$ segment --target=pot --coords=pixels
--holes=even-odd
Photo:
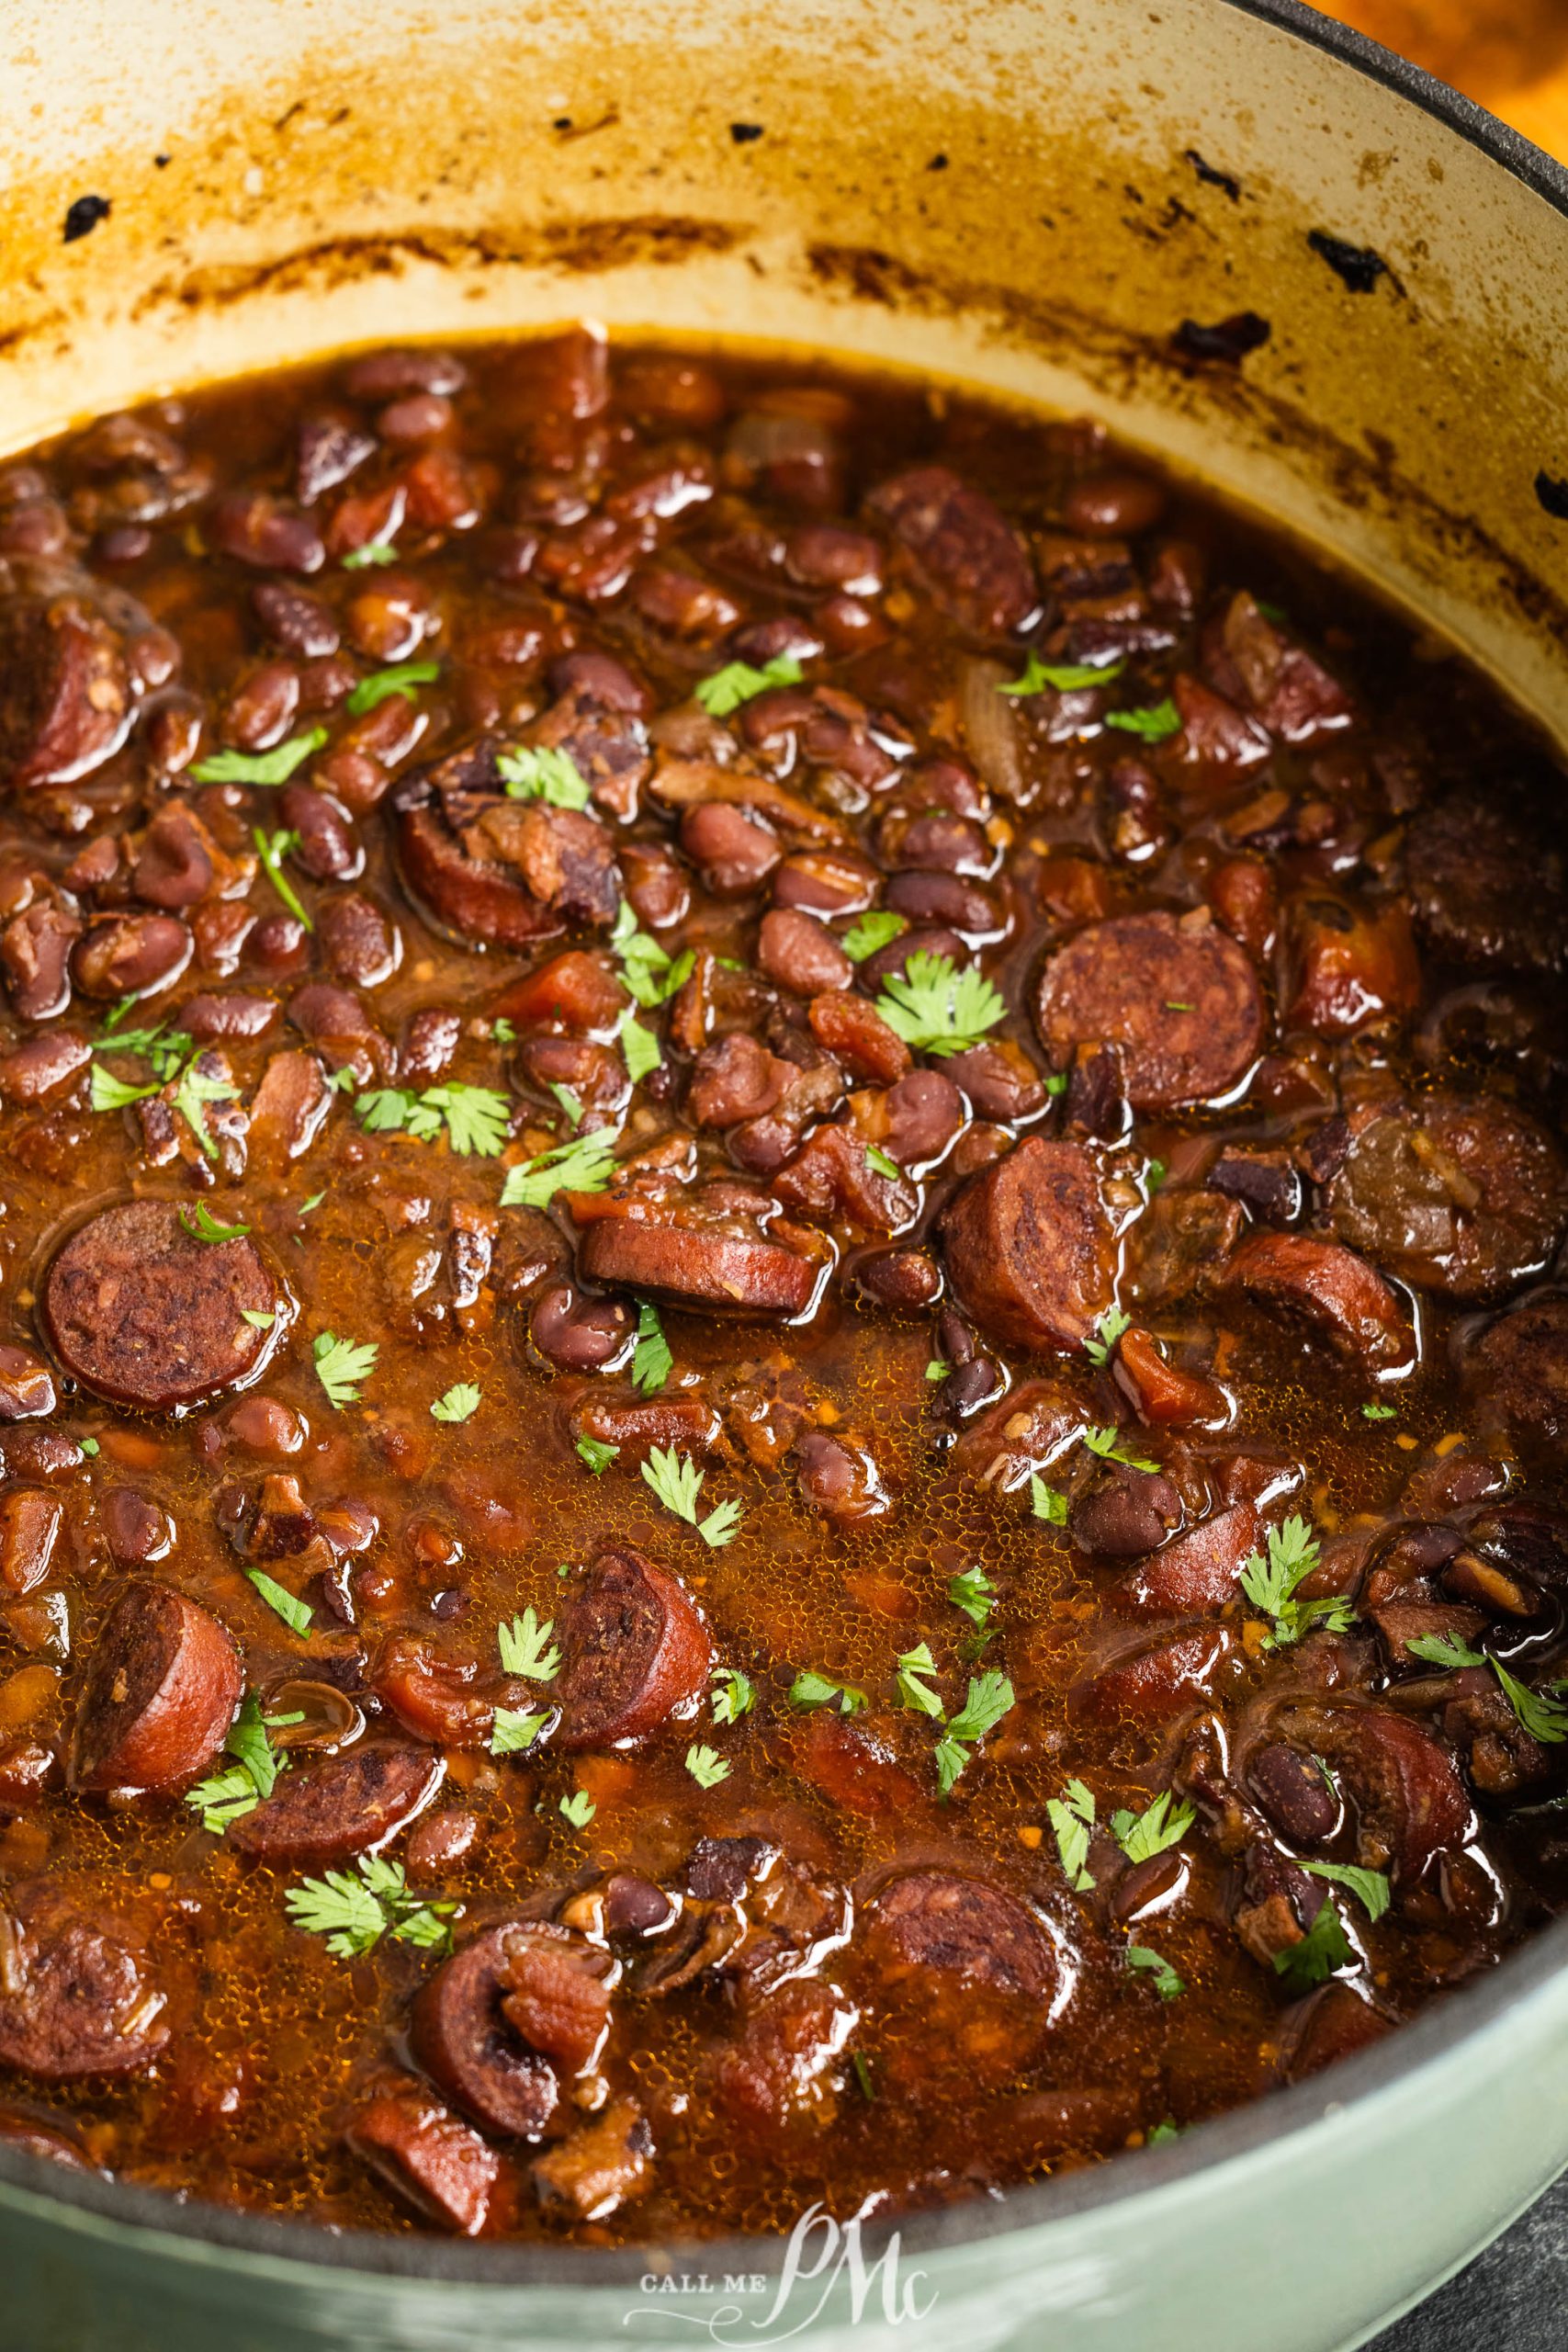
[[[209,0],[115,0],[96,11],[13,0],[0,118],[12,175],[0,202],[0,435],[11,448],[152,392],[364,342],[522,330],[587,313],[616,327],[810,345],[1103,418],[1128,442],[1288,527],[1456,640],[1568,748],[1568,176],[1479,109],[1362,40],[1284,0],[795,0],[788,14],[734,0],[695,13],[662,0],[618,0],[613,28],[564,0],[345,0],[236,12]],[[1358,2343],[1477,2251],[1568,2161],[1568,1919],[1377,2049],[1268,2101],[1092,2171],[858,2235],[817,2222],[791,2240],[604,2252],[351,2236],[199,2207],[0,2150],[0,2230],[8,2342],[42,2352],[464,2346],[466,2352],[647,2341],[874,2346],[1145,2350],[1321,2352]]]

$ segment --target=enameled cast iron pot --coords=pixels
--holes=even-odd
[[[1568,745],[1568,175],[1464,100],[1290,0],[10,0],[0,94],[0,451],[150,393],[362,342],[502,331],[588,315],[627,328],[747,335],[857,354],[1100,416],[1166,461],[1288,525],[1461,642]],[[699,2342],[1057,2352],[1322,2352],[1356,2344],[1489,2240],[1568,2160],[1568,1921],[1371,2053],[1251,2109],[1077,2177],[915,2220],[864,2295],[815,2237],[777,2313],[782,2249],[771,2242],[613,2254],[339,2236],[162,2199],[0,2150],[0,2343],[19,2352],[286,2352],[314,2346],[469,2351]],[[1250,311],[1269,329],[1239,363],[1184,366],[1170,335]]]

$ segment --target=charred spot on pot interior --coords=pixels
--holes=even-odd
[[[1352,293],[1371,293],[1380,278],[1387,275],[1397,285],[1385,261],[1373,248],[1358,246],[1317,229],[1308,232],[1307,241],[1313,251],[1325,260]]]
[[[1232,175],[1210,164],[1198,150],[1190,147],[1185,153],[1185,159],[1192,167],[1199,180],[1205,185],[1218,187],[1233,202],[1239,201],[1242,182]]]
[[[1270,322],[1251,310],[1238,312],[1211,325],[1185,318],[1172,338],[1172,347],[1179,356],[1193,362],[1237,365],[1246,355],[1268,343],[1272,333]]]
[[[96,194],[86,194],[76,198],[69,205],[64,219],[62,241],[68,244],[88,235],[111,211],[111,200]]]
[[[1535,477],[1535,491],[1539,503],[1545,512],[1554,519],[1568,521],[1568,478],[1555,476],[1541,469]]]

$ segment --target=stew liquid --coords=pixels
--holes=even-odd
[[[1568,1376],[1560,773],[1482,680],[1284,545],[1156,479],[1088,423],[1052,424],[897,379],[604,343],[583,331],[542,343],[384,352],[109,417],[0,472],[0,2133],[71,2165],[331,2224],[612,2242],[932,2205],[1101,2159],[1313,2073],[1493,1963],[1563,1899]]]

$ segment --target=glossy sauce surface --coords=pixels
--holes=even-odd
[[[1490,1963],[1560,1904],[1568,1307],[1551,1283],[1562,1238],[1560,776],[1479,679],[1282,547],[1134,469],[1099,433],[829,369],[603,346],[582,334],[545,345],[381,355],[107,421],[0,474],[0,2129],[49,2153],[191,2194],[352,2225],[618,2240],[942,2201],[1108,2156],[1329,2064]],[[297,1891],[333,1870],[367,1949],[336,1953]],[[273,1792],[244,1783],[257,1713],[272,1723]]]

